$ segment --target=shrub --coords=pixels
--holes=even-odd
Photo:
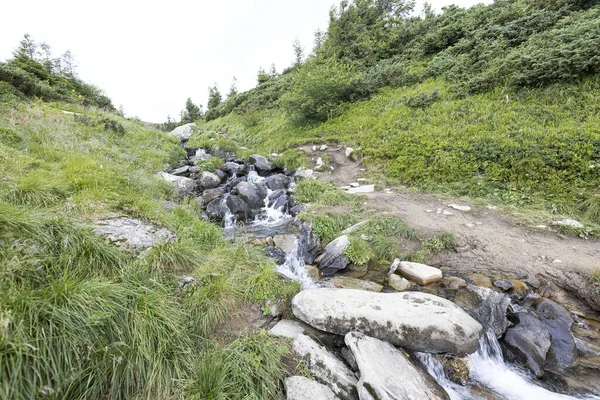
[[[419,93],[413,96],[411,96],[405,99],[405,103],[408,107],[413,108],[424,108],[428,107],[432,104],[439,99],[439,92],[437,88],[433,91],[429,92],[425,92]]]
[[[445,249],[452,249],[455,242],[455,235],[448,233],[443,233],[433,237],[426,240],[422,245],[422,249],[434,254],[438,254],[440,252]]]
[[[344,250],[344,254],[356,265],[363,265],[370,261],[373,256],[373,254],[369,245],[364,239],[357,237],[350,237],[350,243]]]

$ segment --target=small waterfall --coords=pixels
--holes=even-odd
[[[415,355],[419,361],[423,364],[427,371],[445,390],[452,400],[469,400],[474,399],[468,387],[461,386],[449,380],[446,375],[442,363],[433,354],[416,352]]]
[[[233,215],[229,209],[229,208],[226,203],[228,195],[225,195],[222,200],[221,202],[221,206],[225,211],[226,209],[223,219],[225,232],[231,232],[236,226],[236,219],[235,215]]]
[[[259,214],[255,218],[254,224],[274,225],[278,225],[285,221],[291,219],[291,216],[285,213],[282,206],[278,208],[275,207],[277,201],[272,201],[272,204],[269,204],[270,200],[270,195],[274,192],[268,188],[267,194],[268,193],[264,200],[264,205],[261,210]]]
[[[252,183],[256,183],[264,181],[265,178],[262,177],[258,175],[258,173],[254,170],[253,169],[249,171],[247,177],[247,181]]]
[[[296,238],[295,247],[294,251],[286,254],[286,258],[285,262],[277,267],[277,271],[292,280],[300,283],[303,290],[306,289],[315,288],[318,286],[307,273],[303,259],[298,255],[299,251],[298,238]]]

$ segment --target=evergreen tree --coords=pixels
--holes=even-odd
[[[34,60],[37,53],[37,45],[34,41],[32,37],[27,32],[23,38],[20,42],[18,47],[13,52],[13,56],[15,60]]]
[[[60,60],[61,70],[61,74],[69,78],[76,78],[76,69],[77,65],[75,59],[69,49],[61,56]]]
[[[209,110],[213,110],[220,105],[222,100],[222,96],[220,92],[216,83],[211,87],[209,87],[209,94],[207,106]]]
[[[232,82],[229,93],[228,93],[227,97],[229,98],[234,96],[238,94],[237,83],[237,79],[234,75]]]
[[[303,61],[304,55],[304,49],[302,46],[300,41],[296,38],[293,43],[292,46],[293,46],[294,58],[293,67],[296,68],[300,67]]]

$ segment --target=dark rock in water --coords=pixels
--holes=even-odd
[[[204,171],[200,179],[200,185],[205,189],[212,189],[218,187],[221,182],[220,178],[215,174],[207,171]]]
[[[211,220],[222,220],[228,210],[226,206],[223,204],[222,197],[218,197],[208,203],[206,209],[206,213]]]
[[[300,232],[298,236],[298,256],[303,259],[304,263],[308,265],[313,264],[319,249],[320,245],[320,241],[317,235],[313,231],[311,225],[308,223],[303,223],[301,227]]]
[[[515,358],[526,366],[538,377],[544,376],[544,366],[546,361],[546,357],[551,344],[551,339],[550,334],[544,325],[534,314],[527,312],[520,312],[515,314],[515,317],[518,321],[515,326],[508,329],[504,337],[504,343],[508,351]]]
[[[498,339],[502,336],[510,324],[506,316],[508,308],[511,302],[509,297],[504,294],[496,292],[490,289],[474,285],[468,285],[468,291],[472,292],[479,298],[479,302],[463,308],[472,316],[477,320],[488,330],[492,330]]]
[[[214,173],[220,178],[220,182],[224,182],[227,179],[228,175],[223,171],[219,169],[216,169]]]
[[[285,252],[277,247],[271,246],[267,246],[266,251],[268,256],[274,259],[279,265],[284,264],[286,259],[286,255]]]
[[[493,285],[503,291],[506,291],[512,288],[513,286],[511,283],[503,280],[497,280],[493,282]]]
[[[274,190],[278,190],[287,189],[292,179],[282,174],[277,174],[269,176],[265,180],[265,184],[269,189]]]
[[[234,162],[227,162],[223,165],[222,170],[225,172],[230,175],[236,174],[237,175],[242,167],[243,166],[239,164]]]
[[[571,329],[574,321],[569,312],[563,307],[551,300],[545,299],[538,304],[536,309],[540,320],[550,334],[551,338],[551,344],[548,355],[548,361],[554,365],[562,368],[570,366],[575,360],[577,353],[575,342]]]
[[[284,190],[275,190],[268,195],[267,205],[270,206],[271,206],[276,203],[278,199],[282,196],[286,195],[286,191]]]
[[[245,176],[241,176],[231,181],[228,185],[231,188],[235,188],[241,182],[245,182],[247,181],[247,177]]]
[[[267,205],[276,209],[281,209],[279,210],[287,211],[288,200],[288,196],[285,190],[278,190],[273,192],[268,196]]]
[[[294,175],[295,171],[293,170],[287,169],[289,168],[284,168],[283,173],[287,176],[292,177]]]
[[[245,182],[241,182],[236,186],[238,194],[248,205],[252,209],[260,209],[264,204],[264,200],[267,195],[267,190],[265,186],[261,184],[257,183]]]
[[[299,204],[290,208],[289,213],[294,217],[298,216],[300,214],[306,210],[307,206],[306,204]]]
[[[226,205],[229,210],[235,217],[237,221],[247,221],[252,215],[251,211],[248,206],[240,197],[233,195],[229,195],[226,199]]]
[[[255,165],[254,166],[256,170],[261,176],[267,174],[273,170],[273,165],[264,157],[256,154],[254,155],[250,155],[249,158],[249,163],[253,165]]]
[[[202,204],[205,206],[212,201],[217,198],[220,197],[225,194],[225,188],[221,187],[216,188],[204,190],[204,191],[201,198],[202,198]]]
[[[186,166],[188,165],[180,167],[172,171],[172,174],[178,176],[182,176],[189,177],[190,173],[190,166]]]
[[[345,268],[350,262],[349,258],[344,254],[344,250],[349,246],[350,242],[347,235],[344,235],[337,238],[331,242],[325,247],[323,255],[318,266],[319,268],[325,276],[331,275],[336,272]]]

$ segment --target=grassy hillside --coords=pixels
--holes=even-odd
[[[165,164],[183,158],[183,151],[173,138],[151,128],[96,109],[70,104],[34,102],[0,103],[0,337],[0,399],[69,398],[153,399],[158,398],[275,398],[284,372],[280,359],[288,348],[261,333],[241,337],[221,331],[216,337],[213,332],[244,304],[262,305],[266,299],[286,298],[296,292],[298,286],[284,281],[273,271],[272,262],[254,249],[226,243],[219,228],[198,218],[198,210],[193,202],[167,208],[165,201],[174,200],[173,189],[154,176]],[[113,215],[128,215],[165,226],[177,233],[177,241],[157,246],[139,258],[121,251],[92,233],[88,223]],[[195,276],[200,283],[176,294],[180,276]]]
[[[268,151],[280,151],[308,142],[335,142],[358,148],[358,154],[374,176],[389,183],[399,183],[425,190],[464,196],[581,219],[589,225],[581,235],[596,232],[600,223],[600,142],[599,113],[600,31],[591,27],[600,25],[600,6],[595,2],[508,0],[466,9],[447,7],[439,16],[426,10],[423,17],[408,17],[409,3],[358,1],[343,2],[331,13],[328,31],[317,40],[313,53],[302,64],[287,69],[280,74],[259,75],[257,88],[229,98],[205,116],[207,131],[225,132],[225,138]]]

